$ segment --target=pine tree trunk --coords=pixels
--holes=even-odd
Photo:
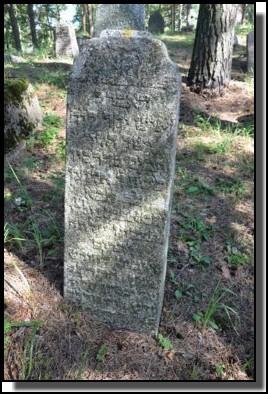
[[[94,32],[93,15],[93,4],[88,4],[88,14],[89,22],[90,34],[91,38],[94,37]]]
[[[241,4],[241,24],[243,24],[245,19],[246,5],[247,4]]]
[[[228,84],[230,80],[232,60],[233,42],[234,28],[236,20],[237,8],[237,4],[201,4],[200,6],[195,39],[191,63],[187,81],[192,90],[199,93],[206,89],[212,89],[224,87]]]
[[[188,28],[189,24],[189,19],[191,8],[192,5],[190,4],[186,4],[186,23]]]
[[[86,12],[87,14],[86,4],[81,4],[82,8],[82,29],[84,35],[85,33],[85,36],[87,32],[86,25]]]
[[[175,4],[171,4],[171,29],[174,34],[175,31],[175,6],[176,6]]]
[[[10,20],[11,25],[14,39],[15,43],[15,46],[17,51],[21,51],[22,49],[20,37],[20,34],[15,11],[14,4],[6,4],[5,7],[6,5],[9,14]]]
[[[181,32],[181,28],[182,16],[182,6],[184,5],[180,4],[179,3],[179,8],[178,23],[178,32]]]
[[[36,48],[39,48],[39,45],[36,32],[35,15],[34,16],[33,4],[27,4],[27,10],[29,19],[31,34],[33,46]]]

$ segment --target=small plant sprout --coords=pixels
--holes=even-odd
[[[169,339],[165,337],[161,334],[159,334],[157,338],[160,345],[164,350],[169,350],[173,349],[173,346]]]

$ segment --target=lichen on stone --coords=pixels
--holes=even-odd
[[[132,37],[132,30],[128,28],[127,28],[123,30],[123,33],[124,37],[128,38]]]

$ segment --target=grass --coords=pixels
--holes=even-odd
[[[177,33],[165,32],[165,33],[157,35],[157,38],[165,43],[169,50],[173,50],[182,48],[191,50],[193,45],[195,34],[194,32],[184,33]]]
[[[22,368],[20,378],[20,380],[29,380],[30,377],[34,367],[34,363],[35,361],[34,356],[35,356],[34,352],[34,348],[36,340],[36,336],[40,327],[42,326],[43,322],[32,322],[33,328],[31,332],[30,337],[26,342],[24,347],[23,356]]]
[[[231,315],[238,317],[238,313],[231,307],[227,305],[222,301],[227,294],[231,294],[233,296],[237,297],[237,294],[226,288],[219,288],[220,283],[219,281],[211,293],[208,300],[208,304],[204,311],[200,312],[200,310],[192,315],[193,320],[197,323],[202,333],[208,326],[216,330],[220,328],[218,324],[215,322],[216,314],[222,311],[225,313],[235,331],[237,331],[233,323]]]
[[[233,245],[229,243],[228,245],[227,243],[227,253],[228,251],[227,260],[228,264],[241,265],[248,264],[249,260],[249,256],[247,254],[243,253],[239,250],[238,250],[236,246],[231,246]]]
[[[108,350],[106,346],[105,345],[101,345],[96,355],[96,360],[97,362],[101,362],[104,361],[105,358],[108,352]]]
[[[235,136],[254,137],[254,124],[248,123],[250,124],[244,125],[238,122],[234,124],[230,123],[226,125],[226,123],[217,118],[210,116],[206,116],[196,113],[194,122],[197,126],[201,128],[201,130],[207,133],[212,133],[216,135],[230,134],[230,135]],[[233,139],[229,139],[230,143],[234,141]]]

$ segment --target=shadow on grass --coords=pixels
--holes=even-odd
[[[59,62],[31,62],[27,63],[23,63],[12,65],[9,64],[5,65],[5,71],[9,77],[13,77],[26,78],[33,84],[40,83],[45,83],[56,86],[61,89],[66,89],[68,85],[69,79],[68,75],[71,69],[72,65],[67,63]]]

